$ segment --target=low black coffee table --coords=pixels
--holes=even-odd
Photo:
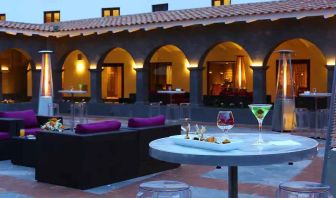
[[[30,139],[26,137],[22,137],[16,136],[12,138],[14,144],[12,157],[11,162],[16,165],[32,167],[35,167],[36,163],[36,139]]]

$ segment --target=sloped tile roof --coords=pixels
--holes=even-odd
[[[117,17],[105,17],[77,20],[67,21],[55,23],[43,24],[35,24],[14,22],[4,21],[0,21],[0,31],[5,31],[2,29],[8,29],[17,30],[26,31],[50,33],[57,32],[66,32],[75,31],[79,32],[89,30],[109,29],[113,32],[113,29],[122,27],[125,29],[130,29],[134,26],[144,26],[149,25],[157,27],[155,28],[163,27],[168,24],[174,23],[174,24],[186,22],[191,25],[194,23],[196,24],[200,24],[199,20],[204,22],[216,20],[216,23],[224,22],[228,23],[229,19],[236,17],[242,18],[246,21],[252,20],[255,16],[263,16],[267,15],[269,19],[280,14],[290,14],[291,17],[300,17],[302,13],[306,14],[302,17],[309,16],[309,12],[324,11],[331,11],[336,14],[336,0],[284,0],[280,1],[274,1],[255,3],[239,4],[235,4],[227,6],[212,7],[178,10],[139,14],[119,16]],[[239,21],[236,19],[231,22]]]

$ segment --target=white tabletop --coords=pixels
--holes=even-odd
[[[161,91],[157,91],[157,93],[172,94],[181,94],[185,93],[185,91],[181,91],[171,90],[159,90]]]
[[[168,162],[186,164],[221,166],[246,166],[261,165],[283,163],[299,161],[315,156],[317,153],[318,142],[314,139],[286,134],[272,133],[263,133],[263,137],[266,143],[271,141],[275,141],[279,142],[284,141],[284,145],[279,146],[267,144],[264,146],[254,146],[253,143],[259,138],[257,133],[234,133],[230,134],[230,138],[243,140],[247,145],[237,150],[221,152],[202,149],[182,146],[173,143],[169,137],[152,141],[149,145],[150,147],[150,155],[154,158]],[[220,134],[210,134],[217,137]],[[297,144],[290,144],[293,140]]]
[[[61,93],[70,94],[83,94],[87,93],[87,91],[79,90],[60,90],[57,92]]]
[[[303,97],[317,97],[315,98],[322,97],[330,97],[331,95],[331,93],[310,93],[304,94],[306,93],[301,93],[300,96]]]

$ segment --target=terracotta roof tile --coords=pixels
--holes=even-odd
[[[4,21],[0,21],[0,28],[5,28],[19,30],[27,30],[41,32],[46,32],[46,33],[55,31],[55,26],[57,26],[56,30],[62,32],[86,30],[90,30],[102,28],[112,28],[125,27],[125,28],[138,25],[158,24],[158,27],[162,27],[162,24],[176,22],[191,22],[197,20],[220,19],[218,20],[234,17],[244,17],[248,20],[247,18],[250,17],[262,15],[271,15],[291,13],[295,14],[297,13],[324,10],[336,10],[336,0],[283,0],[281,1],[274,1],[257,3],[235,4],[228,6],[211,7],[190,9],[167,11],[162,12],[146,13],[113,17],[107,17],[76,20],[45,24],[35,24],[14,22]]]

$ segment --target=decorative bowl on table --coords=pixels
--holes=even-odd
[[[229,151],[239,149],[242,145],[243,147],[243,141],[235,139],[231,139],[229,140],[219,137],[210,136],[201,141],[202,140],[199,140],[197,135],[190,135],[190,139],[186,139],[184,135],[178,135],[174,136],[169,137],[173,143],[179,145],[189,147],[197,148],[216,151]]]

